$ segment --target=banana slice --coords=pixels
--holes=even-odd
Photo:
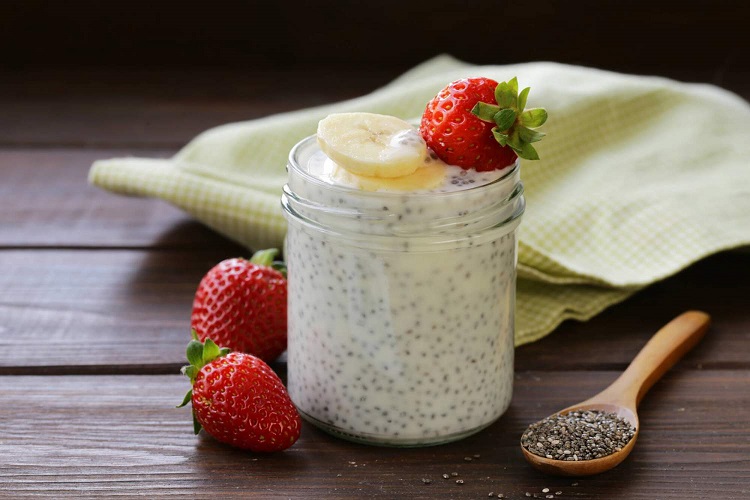
[[[411,174],[393,178],[382,178],[357,175],[350,172],[335,164],[331,170],[331,177],[338,185],[353,186],[365,191],[398,191],[411,192],[432,189],[440,185],[445,181],[446,173],[444,164],[433,163],[419,168]]]
[[[412,174],[422,165],[428,153],[426,145],[419,133],[408,123],[395,117],[370,113],[341,113],[330,115],[318,123],[317,140],[322,151],[337,164],[353,174],[381,178],[393,178]]]

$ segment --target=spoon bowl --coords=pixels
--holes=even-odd
[[[710,318],[707,314],[697,311],[689,311],[679,316],[660,329],[641,350],[628,367],[612,384],[594,397],[559,411],[554,415],[563,415],[573,411],[586,410],[596,410],[615,414],[632,425],[635,430],[634,435],[622,449],[604,457],[588,460],[564,460],[550,459],[531,453],[521,444],[522,454],[530,464],[544,473],[565,476],[586,476],[602,473],[619,465],[630,453],[634,448],[640,429],[637,407],[643,397],[655,382],[659,379],[686,353],[696,345],[705,334],[710,324]]]
[[[637,413],[628,408],[611,403],[595,403],[581,403],[562,410],[556,414],[565,414],[573,411],[590,410],[596,410],[609,413],[615,413],[619,417],[631,424],[635,429],[635,433],[628,443],[619,451],[603,457],[589,460],[568,461],[547,458],[532,453],[521,445],[521,450],[526,460],[537,469],[547,474],[562,476],[585,476],[598,474],[613,468],[620,464],[630,453],[634,448],[639,432],[639,421]]]

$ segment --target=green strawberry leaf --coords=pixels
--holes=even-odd
[[[176,407],[176,408],[180,408],[185,406],[189,402],[191,401],[192,397],[192,389],[186,393],[186,394],[181,404],[177,406]]]
[[[284,278],[287,278],[287,267],[285,263],[285,262],[276,260],[278,261],[273,261],[271,268],[279,272],[283,275]]]
[[[193,421],[194,433],[195,435],[199,434],[200,430],[202,429],[202,425],[200,423],[197,419],[197,418],[194,411],[193,414]]]
[[[500,131],[505,131],[511,128],[515,121],[517,116],[516,112],[513,109],[507,108],[499,111],[494,115],[493,119],[497,126]]]
[[[207,364],[217,358],[220,354],[220,349],[209,337],[205,342],[203,349],[202,358],[202,365]]]
[[[494,136],[498,143],[502,146],[506,146],[509,136],[502,131],[497,127],[492,128],[492,132]]]
[[[217,357],[221,357],[225,356],[231,352],[232,352],[230,348],[224,347],[222,347],[219,352],[219,356]]]
[[[528,86],[518,93],[518,79],[514,77],[508,81],[499,83],[495,89],[495,96],[499,109],[492,117],[492,121],[497,125],[491,130],[495,139],[501,146],[512,148],[520,158],[531,160],[539,160],[538,154],[532,143],[540,141],[546,134],[531,129],[544,125],[547,119],[547,111],[542,108],[525,109],[530,90]],[[493,108],[487,105],[481,107],[475,106],[477,116],[481,113],[483,120]]]
[[[521,124],[527,127],[535,128],[542,125],[546,122],[548,114],[544,108],[533,108],[528,110],[527,110],[522,113],[520,119]]]
[[[518,84],[517,77],[513,77],[512,79],[508,81],[509,88],[513,91],[516,96],[518,95]]]
[[[507,141],[507,145],[513,149],[519,156],[522,149],[522,143],[520,139],[519,134],[517,130],[513,130],[513,131],[509,136]]]
[[[527,88],[523,89],[519,95],[517,108],[519,113],[523,112],[526,105],[527,99],[530,89],[530,87],[525,87]]]
[[[517,98],[517,89],[515,92],[508,82],[502,82],[498,84],[495,90],[495,97],[498,105],[502,108],[511,108],[516,106]]]
[[[189,366],[184,366],[181,370],[182,373],[188,377],[191,381],[192,382],[194,381],[200,369],[198,366],[194,365],[187,365]]]
[[[516,129],[519,131],[519,136],[522,142],[527,143],[531,143],[540,141],[546,134],[528,128],[524,126],[520,126]]]
[[[279,253],[278,249],[267,249],[258,251],[254,253],[250,260],[251,263],[261,266],[270,267],[272,264],[275,258]]]
[[[539,160],[538,154],[534,147],[529,143],[524,143],[520,152],[517,151],[518,156],[524,159],[531,160]]]
[[[482,120],[489,122],[493,122],[495,114],[500,111],[500,107],[498,106],[482,102],[477,102],[473,108],[472,107],[471,113],[475,115]]]
[[[202,366],[203,354],[204,348],[203,344],[199,341],[195,340],[191,340],[188,344],[186,354],[188,362],[192,365],[198,366]]]

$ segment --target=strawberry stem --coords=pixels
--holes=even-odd
[[[532,130],[544,124],[547,119],[547,111],[543,108],[536,108],[525,110],[528,95],[530,88],[524,88],[519,95],[517,79],[515,77],[507,82],[500,82],[495,89],[495,99],[498,104],[478,102],[471,111],[475,115],[482,120],[497,125],[492,130],[493,135],[500,145],[510,147],[519,157],[530,160],[538,160],[539,157],[532,143],[540,140],[545,134]]]
[[[192,399],[192,387],[201,368],[215,359],[226,355],[232,351],[228,348],[220,348],[208,337],[203,344],[199,339],[196,331],[192,328],[191,333],[192,340],[188,344],[186,351],[186,355],[187,359],[190,364],[182,367],[181,372],[189,378],[191,383],[191,389],[186,394],[181,403],[177,408],[185,407]],[[192,413],[194,432],[197,436],[202,427],[193,411]]]

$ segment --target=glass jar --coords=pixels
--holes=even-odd
[[[312,156],[321,154],[314,137],[308,137],[291,150],[282,201],[288,228],[285,253],[288,269],[288,391],[303,418],[326,431],[353,441],[392,446],[425,446],[457,440],[485,428],[501,416],[510,403],[513,379],[515,286],[517,254],[516,230],[525,207],[518,161],[499,178],[487,184],[449,192],[413,193],[364,191],[325,182],[308,171]]]

